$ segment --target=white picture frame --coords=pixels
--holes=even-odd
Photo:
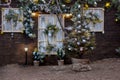
[[[90,27],[91,32],[100,32],[104,33],[104,8],[88,8],[87,10],[83,10],[85,11],[84,14],[89,13],[87,12],[92,12],[94,15],[94,13],[98,15],[98,17],[101,21],[101,22],[94,25],[91,23],[87,26]]]
[[[18,8],[2,8],[2,32],[23,32],[24,28],[23,23],[23,11]],[[11,11],[13,12],[11,13],[16,15],[15,19],[16,17],[16,20],[13,20],[13,18],[9,19],[11,18],[8,18],[10,14],[10,10]],[[7,17],[6,18],[6,16],[7,16]]]

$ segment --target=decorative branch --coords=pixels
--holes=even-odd
[[[60,12],[62,13],[62,11],[60,7],[59,2],[60,1],[56,0],[57,2],[57,6]]]

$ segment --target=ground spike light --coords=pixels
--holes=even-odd
[[[24,48],[25,52],[25,65],[27,65],[27,57],[28,47],[26,47]]]

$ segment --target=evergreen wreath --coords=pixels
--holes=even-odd
[[[50,24],[49,23],[44,31],[45,34],[49,36],[49,32],[50,33],[52,37],[59,31],[59,28],[55,26],[57,25]]]

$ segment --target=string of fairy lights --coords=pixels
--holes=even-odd
[[[34,38],[35,36],[35,34],[33,30],[34,22],[32,18],[32,17],[36,16],[40,13],[43,12],[52,14],[67,13],[66,17],[72,16],[71,15],[70,13],[71,5],[74,5],[74,2],[80,1],[83,5],[84,3],[84,8],[86,8],[86,9],[90,7],[92,4],[92,7],[97,7],[97,6],[99,3],[100,2],[104,3],[104,6],[101,6],[107,9],[111,8],[112,7],[118,8],[117,9],[116,13],[116,17],[115,21],[118,22],[120,19],[120,4],[119,6],[120,0],[17,0],[22,4],[18,5],[20,6],[20,10],[21,8],[24,12],[24,21],[23,23],[25,27],[25,32],[27,36],[32,37]],[[0,4],[1,5],[9,5],[11,4],[11,0],[7,0],[7,4]]]

